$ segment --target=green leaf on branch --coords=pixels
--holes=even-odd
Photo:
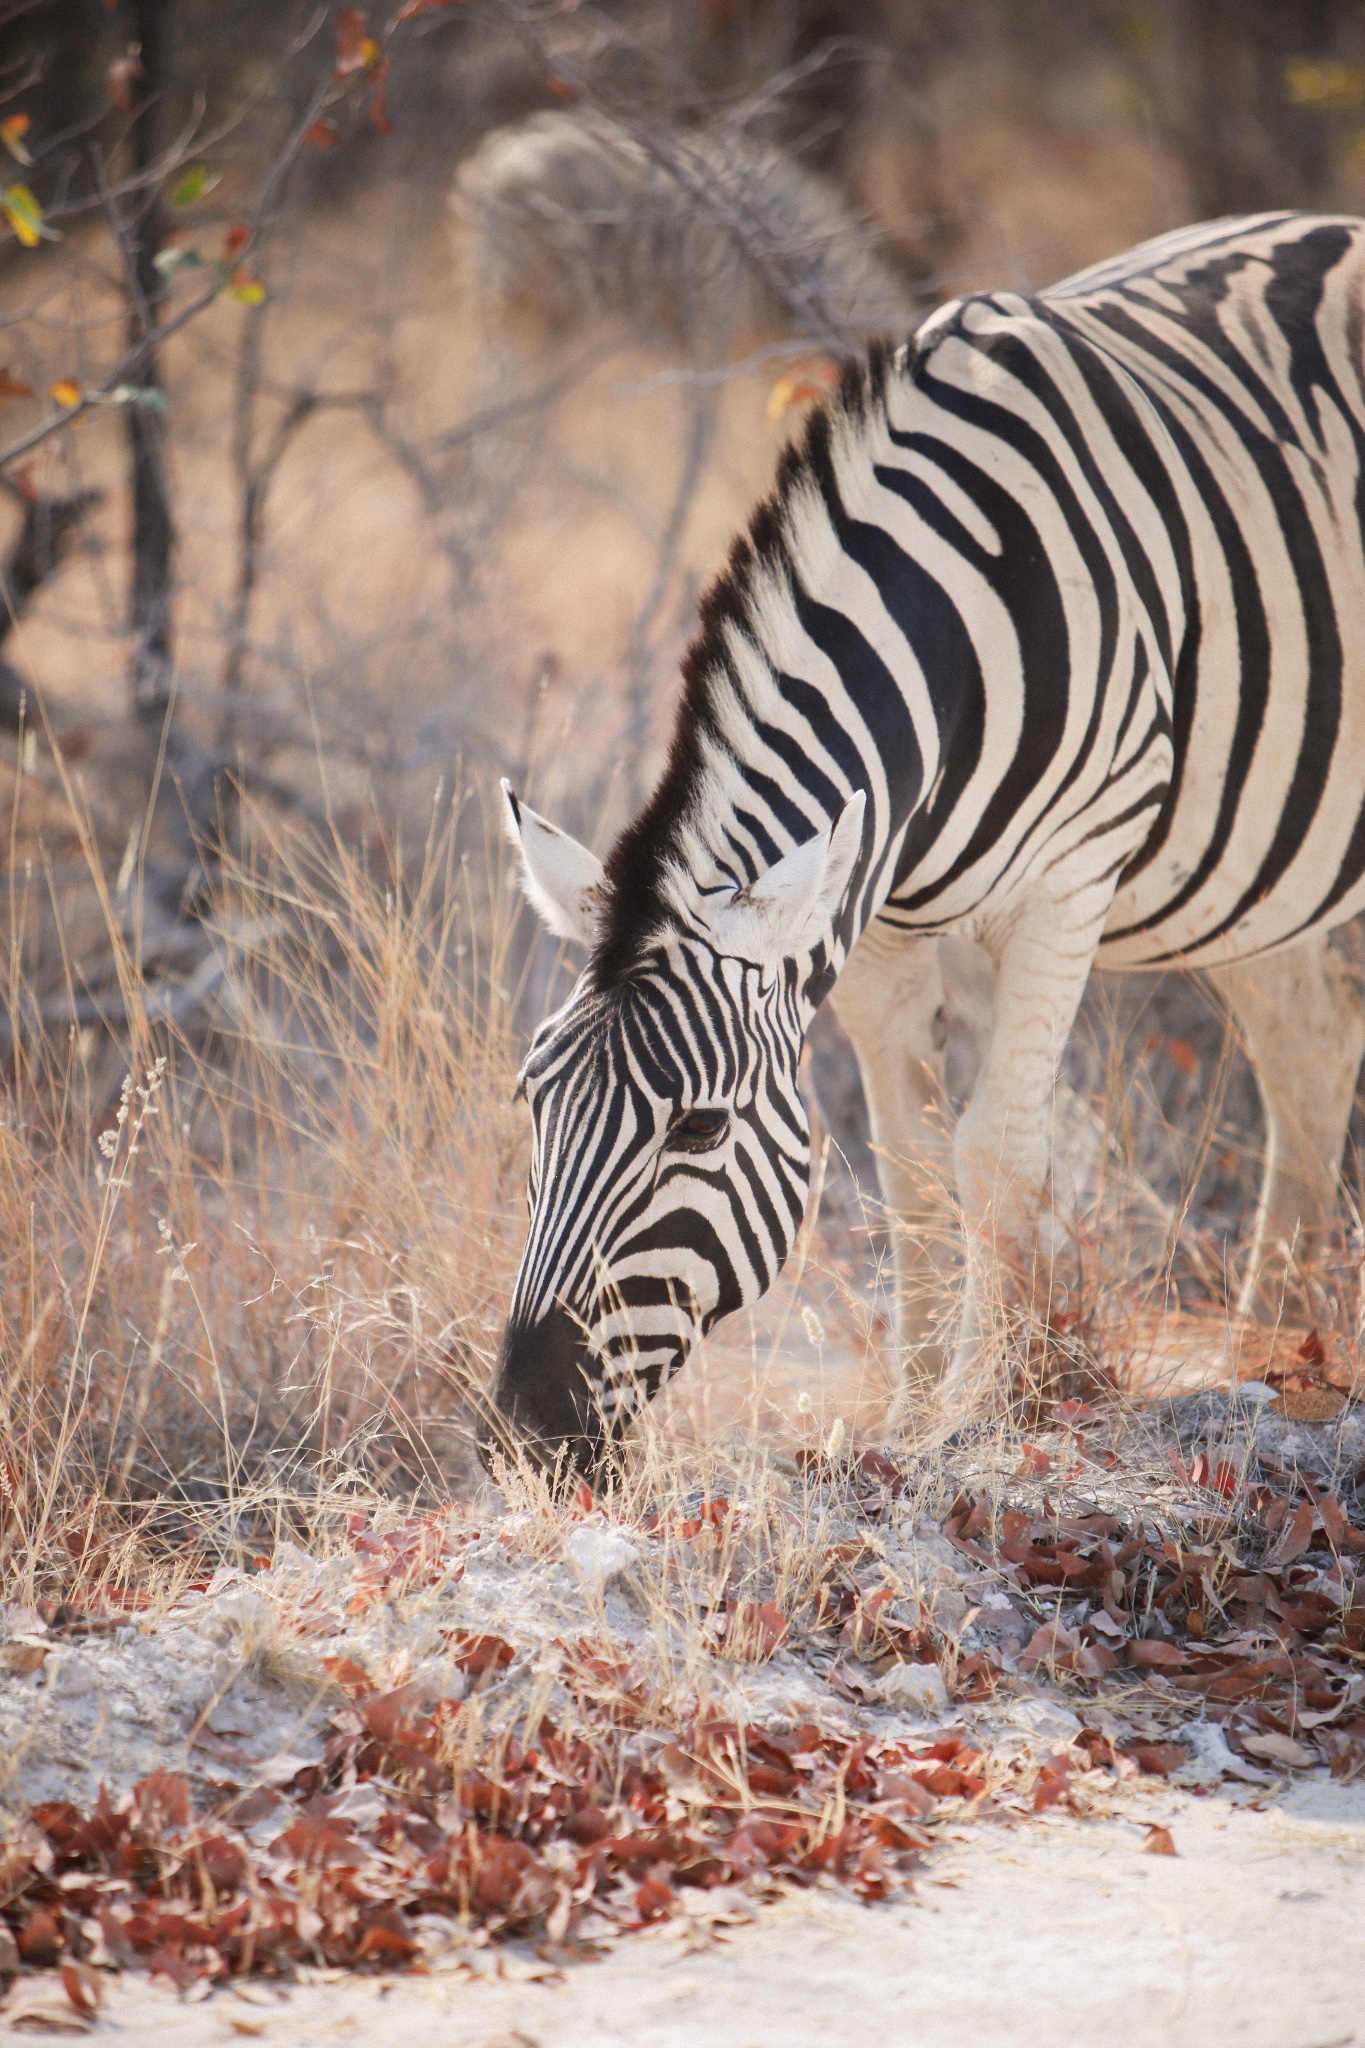
[[[170,195],[170,205],[177,209],[187,208],[202,198],[219,184],[221,178],[210,174],[203,165],[194,165],[187,170]]]
[[[114,405],[135,405],[165,415],[169,412],[169,402],[165,393],[156,386],[137,386],[124,383],[116,386],[103,395],[103,402]]]
[[[56,231],[46,225],[37,199],[27,186],[15,183],[0,191],[0,208],[21,244],[27,248],[35,248],[42,239],[56,240],[60,238]]]
[[[167,281],[182,270],[188,272],[205,268],[204,260],[194,248],[166,247],[157,252],[153,259],[154,265],[161,277]]]

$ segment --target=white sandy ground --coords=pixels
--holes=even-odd
[[[221,1988],[198,2004],[136,1974],[107,1981],[96,2037],[190,2048],[253,2037],[286,2047],[335,2039],[407,2048],[778,2048],[904,2042],[916,2048],[1196,2048],[1365,2048],[1365,1784],[1339,1785],[1320,1770],[1291,1782],[1229,1784],[1216,1729],[1190,1722],[1187,1779],[1206,1778],[1204,1793],[1148,1779],[1114,1787],[1086,1774],[1101,1814],[942,1823],[913,1896],[870,1909],[832,1888],[766,1903],[683,1890],[671,1922],[620,1940],[600,1960],[555,1966],[526,1944],[463,1946],[450,1922],[426,1923],[431,1974]],[[457,1697],[468,1681],[449,1664],[449,1628],[505,1632],[520,1652],[503,1685],[520,1696],[557,1635],[602,1627],[625,1644],[643,1643],[653,1627],[627,1576],[596,1592],[575,1561],[579,1537],[619,1544],[617,1532],[582,1527],[559,1553],[529,1554],[501,1540],[527,1520],[455,1517],[463,1573],[349,1616],[358,1558],[312,1558],[282,1542],[272,1570],[247,1581],[224,1571],[209,1590],[101,1638],[47,1643],[42,1668],[0,1676],[0,1806],[62,1797],[88,1801],[104,1778],[116,1792],[156,1765],[250,1785],[319,1754],[328,1697],[315,1663],[320,1653],[357,1655],[384,1684],[419,1676]],[[929,1738],[923,1710],[889,1692],[860,1703],[832,1695],[818,1669],[790,1649],[761,1666],[713,1677],[727,1711],[780,1725],[815,1716],[850,1732]],[[942,1626],[955,1627],[982,1592],[962,1590],[961,1555],[899,1511],[876,1530],[888,1571],[933,1603]],[[956,1716],[997,1753],[1021,1746],[1043,1757],[1080,1730],[1063,1691],[1016,1683],[1015,1694]],[[1301,1463],[1358,1466],[1362,1453],[1357,1416],[1314,1433],[1276,1422],[1275,1449]],[[62,2017],[61,1990],[48,1978],[20,1980],[0,2014],[0,2039],[35,2038],[11,2022],[34,2002]],[[317,1640],[287,1625],[316,1604],[337,1614]],[[1176,1857],[1143,1852],[1152,1822],[1172,1828]],[[41,1624],[7,1608],[0,1625],[21,1646]],[[201,1724],[215,1744],[190,1744]]]
[[[253,2037],[285,2046],[338,2040],[400,2048],[819,2048],[870,2041],[930,2048],[1276,2048],[1342,2048],[1365,2039],[1365,1787],[1312,1782],[1272,1793],[1197,1796],[1156,1785],[1139,1786],[1105,1819],[1046,1818],[1018,1827],[977,1826],[950,1841],[923,1875],[914,1898],[871,1908],[823,1890],[760,1909],[752,1922],[694,1941],[680,1925],[623,1939],[604,1959],[555,1972],[525,1949],[504,1954],[505,1977],[471,1977],[467,1965],[415,1978],[346,1980],[279,1989],[257,1984],[185,2005],[172,1990],[131,1977],[109,1985],[97,2036],[197,2048]],[[1172,1829],[1176,1858],[1144,1853],[1145,1827],[1156,1820]],[[471,1959],[492,1973],[497,1959],[475,1952]]]

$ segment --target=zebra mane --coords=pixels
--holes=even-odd
[[[705,815],[716,807],[715,761],[735,754],[735,703],[753,720],[763,716],[726,640],[737,633],[762,653],[764,640],[755,587],[758,570],[785,581],[794,550],[790,508],[799,491],[811,485],[828,500],[834,492],[830,446],[838,425],[862,428],[885,410],[894,344],[878,341],[865,356],[844,362],[836,391],[810,414],[800,445],[788,444],[780,459],[773,490],[757,507],[746,530],[733,540],[727,565],[700,599],[701,626],[682,663],[683,689],[664,773],[644,809],[619,837],[606,862],[607,903],[590,971],[594,986],[603,993],[624,981],[665,933],[687,929],[678,904],[677,879],[688,874],[687,842],[701,834],[711,845],[724,846],[728,837],[723,818]]]

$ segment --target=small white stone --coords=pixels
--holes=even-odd
[[[90,1658],[69,1652],[51,1669],[47,1684],[48,1694],[55,1699],[73,1700],[94,1693],[97,1683],[97,1673],[93,1662]]]
[[[1232,1752],[1220,1727],[1215,1723],[1200,1722],[1185,1726],[1179,1732],[1179,1739],[1190,1752],[1188,1762],[1170,1774],[1170,1782],[1181,1785],[1204,1784],[1219,1781],[1225,1774],[1248,1783],[1273,1783],[1273,1775],[1250,1764]]]
[[[386,1803],[374,1790],[371,1785],[361,1783],[350,1788],[334,1800],[329,1810],[329,1818],[344,1819],[361,1828],[374,1826],[383,1819],[388,1810]]]
[[[583,1580],[599,1591],[635,1567],[639,1556],[634,1546],[617,1531],[584,1525],[573,1531],[566,1544],[569,1559]]]
[[[1009,1719],[1016,1726],[1050,1744],[1073,1744],[1081,1732],[1082,1724],[1079,1718],[1067,1708],[1045,1698],[1027,1698],[1018,1702],[1010,1712]]]
[[[941,1672],[935,1664],[897,1664],[881,1678],[877,1689],[880,1699],[888,1706],[917,1713],[928,1719],[940,1719],[950,1712],[950,1701]]]

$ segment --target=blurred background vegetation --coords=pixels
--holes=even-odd
[[[232,1498],[295,1462],[364,1454],[408,1485],[448,1475],[461,1454],[444,1427],[487,1364],[518,1243],[522,1135],[505,1087],[525,1032],[568,984],[569,965],[507,910],[490,792],[499,773],[599,847],[638,806],[660,764],[697,597],[839,354],[977,286],[1027,292],[1162,230],[1214,214],[1288,206],[1365,211],[1365,7],[1346,0],[1094,0],[391,0],[393,13],[265,0],[20,0],[0,8],[0,579],[0,793],[10,816],[0,1054],[5,1062],[3,1320],[11,1489],[59,1523],[77,1497]],[[1153,1214],[1125,1270],[1156,1270],[1187,1202],[1200,1205],[1182,1284],[1215,1300],[1252,1190],[1258,1112],[1220,1016],[1196,989],[1138,979],[1089,999],[1070,1077],[1095,1119],[1116,1090]],[[825,1208],[859,1341],[875,1345],[877,1233],[856,1074],[828,1024],[812,1051],[836,1153]],[[126,1073],[160,1072],[135,1186],[99,1178]],[[959,962],[950,1071],[965,1092],[988,996]]]

